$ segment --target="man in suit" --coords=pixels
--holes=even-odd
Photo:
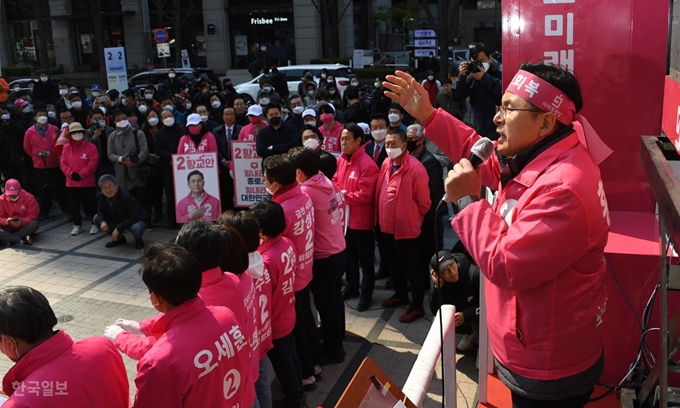
[[[365,151],[373,160],[380,169],[387,156],[384,146],[389,123],[388,117],[383,114],[374,114],[371,118],[370,123],[371,135],[373,140],[365,145]],[[381,279],[389,277],[390,268],[388,263],[384,238],[378,222],[375,228],[375,238],[378,245],[378,250],[380,257],[380,262],[379,269],[376,275],[376,279]],[[392,283],[389,279],[385,285],[388,289],[392,287]]]
[[[222,212],[234,208],[234,201],[233,203],[234,193],[233,180],[230,174],[231,158],[231,142],[237,139],[241,128],[236,122],[236,117],[235,108],[228,107],[223,110],[223,124],[215,128],[213,132],[218,146],[218,160],[220,164],[219,180],[220,184],[220,195]]]

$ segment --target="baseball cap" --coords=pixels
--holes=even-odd
[[[264,89],[260,89],[258,92],[257,96],[259,97],[263,94],[265,94],[269,95],[270,92],[269,91]]]
[[[92,91],[96,90],[101,91],[101,88],[99,84],[93,84],[91,88]]]
[[[370,135],[371,133],[370,126],[367,124],[363,122],[357,123],[357,125],[362,129],[364,134],[366,135]]]
[[[14,106],[19,107],[24,107],[28,105],[28,102],[23,99],[19,98],[18,98],[13,102]]]
[[[445,270],[447,266],[453,263],[457,263],[456,259],[451,253],[444,251],[440,251],[431,258],[430,265],[431,269],[441,274]],[[439,268],[437,271],[437,264],[439,261]]]
[[[303,118],[310,115],[316,118],[316,112],[312,109],[307,109],[303,111],[302,116]]]
[[[333,104],[331,104],[326,101],[319,101],[317,104],[317,110],[320,111],[320,108],[323,106],[327,105],[331,107],[331,108],[334,113],[336,112],[336,110]]]
[[[17,194],[21,189],[21,187],[19,181],[15,179],[10,179],[6,181],[5,186],[5,191],[10,193],[11,194]]]
[[[247,112],[247,116],[260,116],[263,114],[261,106],[257,105],[253,105],[249,107]]]
[[[193,113],[195,114],[190,114],[187,119],[187,126],[192,125],[196,125],[201,124],[201,118],[199,114]]]

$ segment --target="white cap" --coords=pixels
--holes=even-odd
[[[187,118],[187,126],[192,125],[197,125],[202,123],[201,118],[199,114],[193,113],[194,114],[190,114]]]
[[[260,105],[252,105],[248,108],[247,112],[247,116],[260,116],[263,114],[262,109]]]
[[[370,126],[367,124],[363,122],[357,123],[357,125],[362,129],[364,134],[366,135],[370,135],[371,133]]]
[[[317,110],[320,110],[321,105],[322,106],[327,105],[331,107],[334,113],[336,112],[336,110],[333,104],[329,103],[325,101],[319,101],[316,106]]]
[[[312,117],[316,118],[316,112],[312,109],[305,109],[302,114],[302,118],[306,117],[311,115]]]

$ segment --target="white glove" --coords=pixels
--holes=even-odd
[[[116,319],[115,325],[133,334],[139,335],[143,335],[139,323],[135,321],[123,319],[122,318],[117,320]]]
[[[118,326],[114,325],[110,325],[105,328],[104,335],[106,337],[113,342],[115,342],[116,337],[121,333],[125,331],[125,330]]]

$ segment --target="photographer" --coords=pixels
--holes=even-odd
[[[475,128],[481,136],[496,140],[498,136],[493,119],[496,112],[496,106],[501,104],[502,91],[501,87],[502,71],[501,65],[490,57],[482,43],[470,46],[470,54],[471,62],[464,62],[460,64],[460,74],[453,86],[451,93],[451,99],[456,102],[463,101],[468,97],[475,117]]]

